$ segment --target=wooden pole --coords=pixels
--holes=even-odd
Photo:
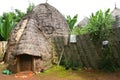
[[[48,1],[49,0],[46,0],[46,4]]]
[[[58,67],[60,64],[61,60],[63,56],[64,50],[64,48],[63,48],[61,53],[60,58],[58,62]]]

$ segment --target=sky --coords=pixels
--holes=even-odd
[[[48,3],[53,6],[57,9],[65,16],[71,15],[70,16],[72,17],[77,14],[78,14],[78,22],[82,20],[84,17],[88,17],[92,14],[90,13],[94,13],[99,10],[100,10],[100,9],[104,11],[108,9],[109,7],[111,11],[114,9],[115,5],[116,2],[116,5],[119,9],[120,7],[120,0],[48,0],[47,3]],[[41,3],[45,3],[46,1],[47,0],[0,0],[1,1],[0,4],[0,15],[4,14],[3,13],[3,12],[7,12],[12,11],[15,9],[20,9],[20,10],[25,12],[27,7],[28,7],[29,3],[35,3],[33,4],[37,5]]]

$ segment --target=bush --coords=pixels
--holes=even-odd
[[[88,31],[90,35],[91,38],[96,45],[97,43],[97,47],[101,50],[102,54],[101,52],[101,59],[99,63],[99,69],[106,71],[111,71],[109,72],[114,71],[116,71],[118,67],[116,64],[116,60],[114,59],[113,58],[111,49],[112,45],[112,42],[108,39],[113,35],[112,32],[112,22],[115,20],[113,20],[111,15],[110,13],[110,9],[109,9],[104,12],[101,11],[103,10],[97,11],[95,15],[93,13],[90,17],[90,20],[87,26],[88,27]],[[108,41],[109,43],[104,45],[104,44],[101,43],[104,41]]]

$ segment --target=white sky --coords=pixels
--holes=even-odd
[[[90,16],[93,11],[94,13],[99,10],[101,10],[99,9],[105,10],[109,8],[111,9],[111,11],[114,9],[115,5],[116,2],[117,7],[120,8],[120,0],[48,0],[49,5],[50,4],[59,10],[62,14],[66,16],[69,15],[73,17],[76,14],[78,14],[78,22],[84,18],[85,16],[89,17],[89,14]],[[26,11],[27,6],[28,8],[29,2],[36,4],[35,5],[41,4],[39,3],[44,3],[47,1],[45,0],[0,0],[1,1],[0,4],[0,16],[3,12],[7,12],[12,10],[13,9],[19,9],[23,11]]]

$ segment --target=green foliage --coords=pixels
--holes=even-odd
[[[21,18],[25,15],[24,13],[17,9],[16,8],[15,12],[3,13],[2,17],[1,15],[0,18],[0,34],[1,38],[0,39],[6,41],[7,40],[9,36],[11,31],[17,23],[18,22],[19,22]]]
[[[29,5],[27,9],[27,13],[31,12],[35,6],[33,3],[29,3]]]
[[[9,36],[11,31],[15,26],[21,19],[26,13],[19,11],[21,10],[15,9],[15,11],[6,13],[3,13],[2,17],[1,15],[0,18],[0,41],[4,41],[8,40]],[[29,4],[29,7],[27,9],[27,13],[31,11],[34,7],[34,4]]]
[[[91,17],[90,15],[90,20],[87,26],[88,28],[88,32],[90,33],[92,40],[97,40],[101,41],[105,40],[110,36],[112,25],[113,20],[111,14],[110,15],[110,10],[109,8],[106,12],[105,10],[105,14],[104,12],[101,11],[103,10],[97,11],[95,15],[92,13]]]
[[[67,18],[66,19],[69,25],[69,27],[72,33],[72,31],[77,21],[78,15],[76,14],[72,19],[71,16],[67,16]]]
[[[0,28],[1,38],[2,36],[3,40],[7,40],[10,32],[13,27],[14,25],[15,27],[15,21],[12,19],[15,18],[15,14],[12,12],[8,13],[3,13],[3,16],[1,17],[0,24]]]
[[[93,40],[95,44],[97,44],[96,46],[102,51],[101,55],[101,59],[99,63],[99,68],[105,71],[116,71],[117,67],[115,59],[113,59],[111,48],[112,47],[112,43],[109,41],[109,38],[112,34],[112,22],[115,20],[113,20],[111,15],[110,13],[110,9],[106,10],[105,12],[101,12],[103,11],[101,10],[97,12],[96,12],[95,16],[93,13],[90,17],[90,20],[87,26],[88,27],[88,31],[92,40]],[[106,40],[107,40],[110,42],[106,45],[103,45],[102,42]]]
[[[17,9],[15,9],[15,15],[16,13],[15,18],[16,16],[15,21],[18,22],[22,19],[21,18],[25,15],[25,13]]]
[[[76,27],[78,26],[74,27],[74,29],[73,29],[71,34],[80,35],[89,33],[88,32],[88,27],[84,26],[86,27]]]

